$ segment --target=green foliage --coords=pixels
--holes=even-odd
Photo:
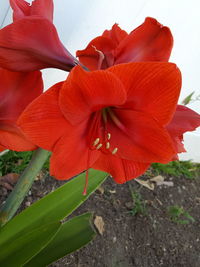
[[[61,220],[68,216],[89,197],[90,194],[95,191],[107,177],[106,173],[91,169],[89,172],[89,179],[87,191],[87,195],[82,194],[85,182],[85,172],[65,184],[53,192],[38,201],[23,211],[11,220],[0,229],[0,266],[16,266],[14,267],[22,266],[29,261],[39,253],[42,253],[34,260],[37,260],[40,255],[49,254],[48,263],[49,263],[81,247],[89,242],[95,234],[89,223],[90,215],[85,215],[85,217],[74,219],[66,223],[61,224]],[[60,250],[54,248],[58,246],[63,248]],[[3,216],[7,214],[0,214]],[[82,234],[81,228],[84,232]],[[55,252],[50,253],[51,250]]]
[[[188,95],[185,99],[183,99],[182,103],[183,105],[187,105],[192,102],[199,101],[200,101],[200,95],[197,95],[194,99],[193,97],[195,93],[195,91],[194,91]]]
[[[190,103],[192,99],[193,94],[194,96],[195,91],[194,91],[191,93],[185,98],[184,99],[182,102],[183,105],[186,105]]]
[[[28,260],[38,253],[38,251],[39,251],[44,248],[49,241],[54,237],[56,233],[59,229],[61,225],[62,224],[58,221],[50,224],[41,225],[40,227],[33,228],[29,231],[25,232],[19,236],[15,237],[15,239],[13,235],[13,240],[7,240],[7,242],[4,242],[2,247],[1,245],[0,262],[0,266],[8,267],[12,266],[19,267],[21,266]]]
[[[183,207],[180,207],[176,205],[174,206],[170,206],[168,209],[168,213],[172,221],[179,224],[187,224],[191,222],[195,222],[195,220],[188,212],[183,209]]]
[[[131,194],[133,202],[133,207],[131,211],[130,210],[131,215],[136,216],[134,215],[140,214],[145,215],[147,214],[147,210],[145,201],[142,198],[141,194],[139,192],[131,190]]]
[[[192,161],[173,161],[167,164],[155,163],[154,163],[151,165],[156,175],[161,174],[166,174],[176,176],[182,176],[189,179],[193,179],[196,178],[197,174],[200,173],[200,164],[196,164],[191,162]]]
[[[22,173],[29,163],[31,159],[33,152],[31,151],[24,152],[8,151],[8,152],[1,156],[0,157],[0,177],[9,173]],[[45,163],[43,168],[48,169],[49,167],[49,158]]]
[[[21,152],[9,151],[0,157],[0,175],[2,176],[12,172],[13,173],[21,173],[25,168],[28,164],[32,156],[32,151],[25,152]]]
[[[93,229],[90,224],[91,214],[87,213],[76,217],[62,224],[59,230],[56,234],[54,238],[49,242],[47,246],[28,262],[23,266],[30,267],[36,267],[34,266],[41,267],[46,266],[64,256],[80,248],[92,240],[95,235]]]

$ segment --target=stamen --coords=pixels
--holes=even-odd
[[[93,146],[95,146],[99,143],[100,139],[101,138],[96,138],[96,139],[93,144]]]
[[[106,144],[106,149],[109,149],[110,147],[110,143],[108,141]]]
[[[102,146],[101,142],[99,145],[98,143],[98,146],[96,148],[97,150],[101,148]]]
[[[117,153],[118,149],[119,148],[114,148],[112,152],[113,155]]]
[[[111,136],[111,134],[109,132],[107,135],[107,139],[110,140]]]

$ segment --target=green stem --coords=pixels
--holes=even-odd
[[[34,181],[36,176],[38,173],[42,168],[45,162],[50,154],[50,152],[39,148],[35,151],[34,152],[31,160],[29,164],[19,178],[19,179],[16,185],[3,206],[0,211],[0,224],[1,226],[8,222],[14,215],[18,209],[27,194],[31,187]]]

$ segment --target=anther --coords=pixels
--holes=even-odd
[[[114,148],[112,152],[113,155],[117,153],[118,149],[119,148]]]
[[[101,138],[96,138],[96,139],[93,144],[93,146],[95,146],[99,143],[100,139]]]
[[[110,147],[110,143],[108,141],[106,144],[106,149],[109,149]]]
[[[98,143],[98,146],[96,148],[97,150],[101,148],[102,146],[101,142],[99,145]]]
[[[107,139],[110,140],[111,136],[111,134],[109,132],[107,135]]]

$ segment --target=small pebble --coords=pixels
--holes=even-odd
[[[32,204],[30,203],[32,202],[28,201],[24,203],[26,204],[25,205],[28,207]]]

